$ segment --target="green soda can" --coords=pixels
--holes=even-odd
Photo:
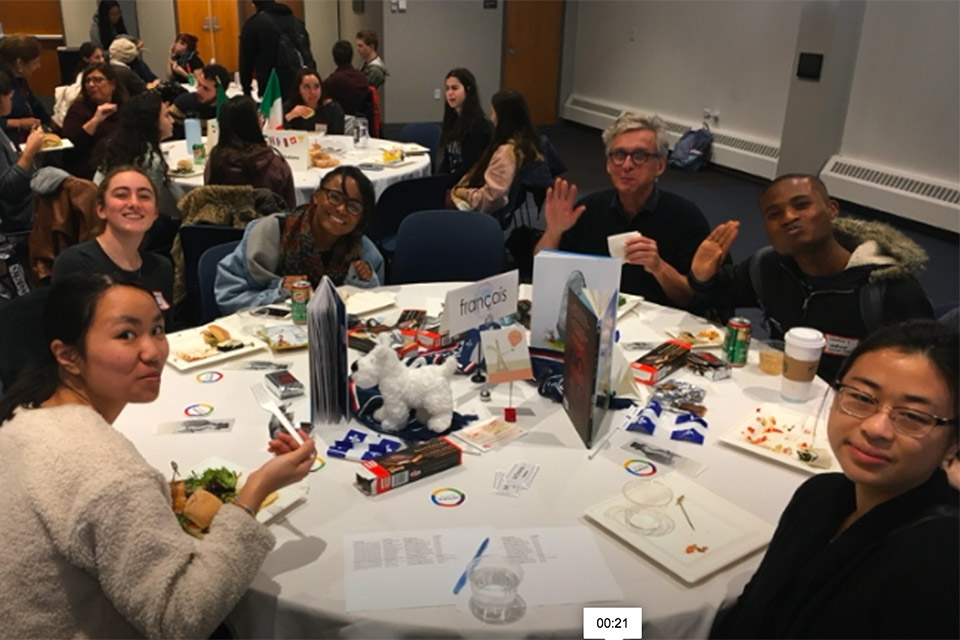
[[[728,320],[723,348],[728,364],[732,367],[743,367],[747,363],[747,359],[752,332],[752,324],[749,319],[742,317],[735,317]]]
[[[292,283],[291,297],[292,303],[291,308],[291,312],[293,323],[302,325],[307,323],[307,304],[311,296],[312,289],[309,281],[302,280]]]

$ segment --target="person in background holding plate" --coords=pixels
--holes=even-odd
[[[17,144],[24,143],[35,126],[51,125],[51,117],[43,105],[30,89],[28,80],[41,66],[41,45],[36,38],[26,35],[8,35],[0,41],[0,66],[10,75],[14,89],[11,110],[6,116],[0,116],[0,127],[6,131],[7,136]]]
[[[314,132],[317,124],[325,124],[327,128],[326,133],[333,135],[343,135],[345,115],[342,107],[335,101],[323,96],[320,75],[314,70],[304,67],[296,75],[290,93],[293,97],[283,105],[285,129],[309,131]]]
[[[119,109],[117,129],[95,149],[94,154],[98,168],[93,182],[101,183],[105,175],[117,167],[131,165],[142,169],[152,181],[157,191],[158,220],[148,234],[144,248],[168,254],[172,242],[180,223],[181,215],[176,205],[177,198],[172,191],[168,174],[169,168],[160,146],[161,141],[170,138],[173,132],[173,119],[169,112],[169,107],[156,92],[146,92],[132,98]]]
[[[118,81],[114,66],[106,63],[96,63],[88,66],[83,72],[81,93],[68,110],[64,120],[63,135],[73,143],[74,148],[66,151],[67,164],[66,169],[75,176],[87,179],[92,179],[97,168],[91,160],[91,152],[100,141],[106,139],[118,126],[117,110],[128,98],[125,87]]]
[[[269,189],[284,199],[291,211],[296,207],[296,195],[292,172],[285,158],[265,141],[262,131],[261,115],[255,102],[247,96],[238,96],[226,101],[222,106],[219,118],[220,130],[217,145],[211,150],[204,172],[204,184],[243,185]]]
[[[274,535],[252,515],[270,494],[304,479],[316,457],[315,443],[304,433],[300,448],[285,433],[269,444],[276,455],[250,474],[235,500],[217,509],[205,538],[198,539],[185,532],[172,508],[170,484],[112,424],[128,402],[151,403],[159,395],[161,376],[169,350],[162,316],[150,291],[121,277],[79,272],[53,286],[43,314],[43,329],[50,347],[42,361],[22,374],[0,400],[0,480],[4,488],[5,525],[0,530],[0,579],[5,597],[0,600],[0,617],[4,622],[4,634],[13,637],[209,637],[246,591],[275,542]]]
[[[940,465],[957,455],[960,340],[956,331],[930,320],[917,320],[883,328],[860,343],[841,368],[827,426],[830,445],[844,473],[815,475],[798,489],[782,516],[763,561],[735,605],[717,616],[711,636],[722,638],[957,638],[960,634],[956,604],[960,601],[960,523],[957,492],[949,486]]]
[[[31,131],[22,147],[22,152],[18,152],[17,147],[0,128],[0,233],[31,230],[33,215],[33,192],[29,183],[34,171],[34,159],[42,147],[44,139],[44,131],[38,126]],[[10,113],[13,99],[14,88],[12,80],[8,74],[0,69],[0,118]]]
[[[110,171],[100,183],[97,199],[97,216],[106,223],[103,232],[94,238],[67,248],[54,260],[52,279],[53,285],[72,274],[83,272],[112,274],[119,272],[140,282],[153,293],[156,303],[163,312],[168,325],[172,325],[172,306],[173,272],[170,260],[142,248],[143,238],[158,218],[156,187],[144,170],[133,166],[119,166]]]
[[[341,166],[327,173],[309,203],[288,214],[275,214],[250,222],[238,247],[218,264],[214,288],[217,302],[223,314],[276,302],[289,298],[293,283],[306,279],[314,289],[326,274],[337,286],[348,284],[364,288],[374,288],[384,282],[384,260],[374,244],[363,233],[375,211],[375,196],[372,183],[357,167]]]

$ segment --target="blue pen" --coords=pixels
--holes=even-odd
[[[465,569],[459,578],[453,590],[453,595],[458,595],[466,584],[467,580],[467,573],[468,569]],[[490,541],[490,537],[486,537],[483,541],[472,558],[471,562],[481,556],[486,549]],[[468,567],[469,569],[469,562]]]

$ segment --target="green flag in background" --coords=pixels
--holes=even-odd
[[[216,113],[217,119],[219,119],[221,106],[228,100],[224,87],[218,83],[217,88]]]
[[[282,107],[282,97],[280,87],[279,79],[275,69],[272,70],[264,92],[261,93],[261,97],[260,110],[267,120],[268,126],[272,129],[281,129],[283,120]]]
[[[227,100],[227,92],[223,90],[223,85],[218,83],[217,86],[217,120],[221,119],[220,118],[220,109]]]

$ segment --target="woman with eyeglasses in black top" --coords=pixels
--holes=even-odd
[[[797,490],[784,513],[760,567],[732,608],[719,614],[711,636],[731,638],[957,638],[960,595],[960,533],[957,491],[950,487],[940,466],[957,455],[960,352],[957,331],[930,320],[918,320],[883,328],[860,343],[839,371],[827,426],[830,447],[843,472],[815,475]]]

